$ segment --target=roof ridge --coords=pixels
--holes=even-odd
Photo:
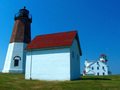
[[[93,62],[98,60],[90,60],[92,61],[87,61],[89,62]]]
[[[70,31],[62,32],[54,33],[46,34],[38,35],[35,37],[39,36],[50,35],[56,34],[60,34],[72,32],[77,32],[77,30],[72,30],[74,31]]]

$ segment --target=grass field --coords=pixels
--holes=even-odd
[[[48,90],[52,89],[52,90],[56,89],[54,90],[120,90],[120,75],[103,76],[81,76],[81,79],[72,81],[48,81],[32,80],[25,80],[24,78],[24,74],[6,74],[0,73],[0,90],[11,90],[9,89],[16,90],[26,90],[37,89],[42,90],[40,89]]]

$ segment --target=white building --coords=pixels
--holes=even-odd
[[[107,63],[108,61],[106,57],[107,57],[107,56],[103,54],[101,55],[99,60],[89,61],[85,60],[85,72],[84,70],[83,75],[108,75],[108,67]]]
[[[68,32],[58,33],[53,34],[43,35],[36,36],[27,46],[25,49],[27,51],[26,60],[26,66],[25,79],[33,79],[46,80],[50,81],[53,80],[58,80],[62,81],[67,80],[71,80],[80,78],[80,56],[82,55],[78,36],[77,31],[72,31]]]

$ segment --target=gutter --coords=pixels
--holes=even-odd
[[[30,69],[30,80],[32,80],[32,76],[31,78],[32,72],[32,49],[31,52],[31,58]]]

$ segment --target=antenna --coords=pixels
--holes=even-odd
[[[106,52],[107,60],[109,59],[108,50],[108,48],[106,48]]]
[[[107,60],[108,72],[110,71],[109,63],[108,58],[109,60],[108,49],[107,47],[106,50]],[[109,76],[109,73],[108,74]]]

